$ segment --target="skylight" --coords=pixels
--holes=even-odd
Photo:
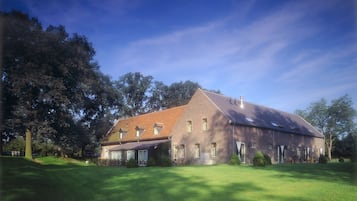
[[[277,123],[273,122],[270,123],[275,127],[279,127],[279,125]]]
[[[254,121],[252,118],[248,117],[244,118],[249,122],[253,123]]]
[[[283,126],[275,122],[271,122],[271,123],[274,127],[283,128]]]

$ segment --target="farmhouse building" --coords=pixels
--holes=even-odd
[[[273,163],[283,163],[289,161],[311,161],[317,159],[319,155],[324,153],[324,136],[310,124],[297,115],[250,103],[241,98],[236,99],[200,89],[198,89],[187,105],[138,116],[118,121],[108,133],[102,144],[102,158],[109,159],[127,160],[134,157],[140,165],[145,165],[148,159],[160,160],[163,156],[169,157],[175,164],[215,164],[228,162],[232,155],[237,154],[243,163],[251,163],[256,152],[261,151],[270,156]]]

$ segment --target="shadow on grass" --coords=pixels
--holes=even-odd
[[[318,180],[330,182],[332,181],[336,183],[349,184],[357,184],[354,178],[355,168],[355,164],[351,163],[330,163],[326,164],[290,164],[274,165],[266,167],[264,169],[281,172],[275,177],[287,177],[307,179]]]
[[[212,169],[208,168],[202,168],[203,173],[197,174],[197,168],[159,168],[155,167],[151,168],[138,168],[134,169],[91,166],[87,167],[72,165],[42,165],[20,158],[0,158],[2,170],[1,185],[1,196],[3,201],[32,200],[40,201],[43,200],[63,200],[67,201],[82,200],[105,201],[116,200],[134,201],[141,200],[164,200],[168,201],[172,200],[192,200],[196,201],[217,200],[300,200],[304,201],[304,199],[286,195],[271,195],[262,187],[248,180],[243,181],[238,178],[224,180],[219,176],[220,172],[215,172],[219,175],[206,176],[204,171],[208,171],[212,175]],[[329,169],[323,170],[323,165],[318,171],[317,167],[303,167],[293,168],[286,166],[272,166],[267,168],[273,170],[285,175],[293,177],[299,175],[307,178],[313,174],[317,174],[318,179],[328,180],[328,174],[333,174]],[[337,171],[345,171],[336,167]],[[342,182],[347,182],[343,178]],[[221,169],[225,170],[225,166]]]

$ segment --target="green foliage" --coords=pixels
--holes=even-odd
[[[161,158],[160,162],[160,166],[164,167],[168,167],[172,166],[172,163],[169,157],[167,156],[165,156]]]
[[[272,165],[271,158],[269,155],[264,153],[265,166],[266,165]]]
[[[351,97],[347,95],[345,95],[333,100],[332,100],[330,106],[325,99],[321,99],[320,101],[313,103],[305,110],[299,110],[295,112],[304,118],[319,130],[325,136],[325,140],[327,155],[330,160],[333,152],[334,145],[337,139],[342,136],[353,131],[355,126],[353,121],[356,114]],[[343,147],[336,147],[336,149],[343,150]]]
[[[241,162],[238,156],[239,155],[233,154],[231,157],[230,161],[229,162],[230,165],[240,165]]]
[[[119,80],[115,81],[115,85],[122,98],[123,104],[123,114],[121,115],[128,116],[134,116],[148,112],[147,111],[146,104],[149,98],[147,94],[151,86],[153,78],[152,76],[145,76],[138,72],[132,73],[130,72],[120,77]]]
[[[147,166],[156,166],[156,162],[154,158],[149,158],[147,162]]]
[[[152,76],[145,76],[139,72],[134,73],[130,72],[122,76],[116,81],[114,82],[116,88],[119,93],[123,103],[122,106],[122,115],[127,116],[133,116],[145,113],[159,110],[163,108],[169,108],[182,105],[187,104],[196,90],[201,87],[200,85],[191,81],[187,81],[183,82],[173,83],[169,86],[167,86],[163,83],[159,81],[154,81]]]
[[[327,158],[326,156],[321,154],[319,157],[319,163],[323,164],[327,164],[328,160],[328,156]]]
[[[31,130],[33,140],[42,141],[49,139],[57,145],[61,146],[63,151],[71,147],[71,152],[77,152],[90,143],[94,143],[100,138],[99,133],[106,133],[99,129],[109,129],[111,120],[105,118],[114,108],[118,108],[118,96],[113,87],[109,78],[98,71],[98,66],[93,60],[95,52],[89,41],[83,36],[77,34],[69,35],[63,26],[48,26],[45,30],[38,20],[22,13],[14,11],[10,13],[0,13],[0,19],[2,26],[2,49],[7,49],[2,56],[2,65],[3,69],[1,81],[3,94],[4,121],[0,124],[5,126],[2,135],[24,135],[26,129]],[[88,126],[92,129],[87,130]]]
[[[172,83],[168,88],[167,94],[164,100],[165,104],[167,104],[166,107],[173,107],[182,105],[187,104],[193,95],[195,91],[199,88],[201,88],[199,84],[191,81],[187,81],[183,82],[180,82]]]
[[[261,151],[257,151],[253,159],[253,165],[256,166],[265,166],[266,164],[265,160],[264,155]]]
[[[126,167],[129,168],[134,168],[138,167],[138,164],[136,160],[132,158],[128,160],[126,164]]]
[[[339,157],[338,161],[341,163],[345,162],[344,161],[344,158],[343,157]]]
[[[19,151],[23,153],[24,153],[25,149],[25,141],[23,137],[21,136],[19,136],[17,137],[9,142],[10,143],[5,144],[4,149],[4,151],[8,152],[15,151]]]
[[[61,162],[49,161],[43,165],[19,158],[7,157],[0,158],[2,174],[1,179],[1,200],[34,200],[38,201],[59,200],[80,200],[103,201],[128,200],[132,201],[151,200],[159,201],[163,200],[193,200],[197,201],[218,200],[238,200],[244,196],[253,200],[323,200],[328,201],[339,200],[354,201],[357,190],[357,186],[353,186],[351,182],[353,163],[307,164],[275,165],[258,170],[249,166],[241,166],[238,172],[236,167],[226,165],[165,168],[138,168],[134,169],[126,168],[90,166],[67,164],[62,164]],[[53,160],[62,160],[62,158],[57,158]],[[20,194],[19,189],[24,189]],[[169,184],[174,188],[168,188]],[[333,174],[333,180],[330,179]]]

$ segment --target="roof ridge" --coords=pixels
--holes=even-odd
[[[219,111],[230,119],[232,119],[232,117],[228,114],[223,111],[209,96],[208,97],[206,93],[212,93],[212,94],[224,96],[224,95],[213,92],[207,90],[201,89],[199,87],[199,91],[200,89],[203,93],[206,98],[207,96],[207,98]]]
[[[295,115],[296,116],[300,116],[293,113],[288,112],[278,109],[277,109],[260,104],[256,103],[255,103],[248,101],[244,100],[244,103],[248,103],[256,106],[261,107],[268,109],[274,110],[282,113]],[[205,92],[213,94],[218,96],[222,96],[222,97],[231,99],[235,99],[239,100],[238,99],[233,97],[227,96],[226,95],[213,92],[207,90],[201,89],[202,90]]]
[[[143,114],[138,115],[129,117],[127,118],[120,118],[116,119],[114,124],[112,126],[107,132],[104,136],[108,136],[120,121],[125,121],[137,118],[148,115],[156,114],[161,112],[165,112],[176,109],[180,108],[185,107],[188,105],[186,104],[184,105],[178,106],[169,108],[162,110],[151,112],[150,112]]]
[[[127,118],[121,119],[122,120],[126,120],[134,118],[137,118],[143,116],[155,114],[168,111],[171,110],[177,109],[182,107],[186,107],[187,105],[186,103],[185,105],[177,106],[161,110],[157,111],[150,112],[142,114],[137,115],[135,116],[131,116]]]

